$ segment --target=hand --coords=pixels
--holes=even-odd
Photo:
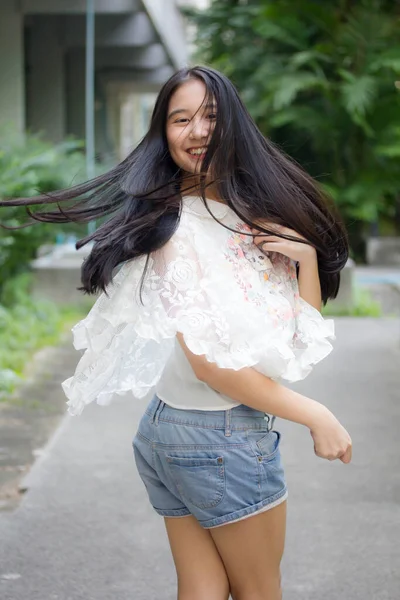
[[[289,240],[272,235],[266,234],[253,227],[252,233],[259,233],[253,239],[254,243],[264,252],[277,252],[287,256],[293,260],[302,263],[311,259],[316,258],[316,251],[314,247],[307,244]],[[294,237],[300,240],[305,240],[305,238],[293,230],[276,224],[265,221],[262,225],[273,231]]]
[[[316,455],[331,461],[339,458],[343,463],[350,463],[352,456],[352,442],[350,436],[346,430],[329,410],[325,409],[319,415],[315,423],[310,429],[310,433],[314,441],[314,450]]]

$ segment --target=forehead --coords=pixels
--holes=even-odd
[[[192,79],[179,86],[172,95],[169,102],[169,111],[179,108],[191,111],[195,111],[207,100],[207,89],[204,83],[197,79]]]

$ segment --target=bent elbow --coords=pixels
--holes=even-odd
[[[207,365],[201,364],[199,364],[195,366],[192,364],[192,368],[196,378],[200,381],[206,383],[207,383],[208,376],[208,372]]]

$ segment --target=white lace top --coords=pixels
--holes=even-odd
[[[167,403],[175,407],[208,410],[228,409],[238,403],[220,394],[196,378],[176,338],[176,333],[181,332],[190,350],[223,368],[239,369],[250,366],[272,379],[294,382],[307,376],[314,365],[328,355],[332,348],[328,338],[334,339],[333,321],[324,319],[318,311],[299,297],[295,262],[279,253],[263,254],[245,233],[251,230],[227,205],[208,199],[209,210],[223,223],[243,233],[234,233],[218,224],[208,212],[201,199],[197,197],[185,197],[180,221],[177,231],[162,249],[151,254],[142,292],[142,304],[139,297],[140,282],[146,257],[124,263],[106,293],[101,295],[86,318],[73,327],[75,348],[85,350],[74,375],[61,384],[68,399],[69,413],[80,414],[86,405],[96,400],[100,405],[108,404],[114,396],[130,392],[139,399],[154,391]]]

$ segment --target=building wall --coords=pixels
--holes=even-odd
[[[85,0],[74,0],[68,3],[57,0],[0,0],[0,125],[5,123],[23,135],[26,129],[34,133],[41,132],[45,139],[58,144],[69,133],[81,139],[85,138]],[[96,67],[95,113],[96,151],[99,159],[111,160],[125,156],[128,151],[145,134],[152,97],[175,69],[186,63],[187,55],[184,26],[175,0],[115,0],[111,4],[105,0],[96,0]]]
[[[108,113],[109,135],[113,140],[117,149],[116,159],[122,161],[141,140],[148,130],[151,115],[157,94],[148,87],[144,85],[141,86],[130,83],[114,82],[108,82],[107,87],[108,103],[107,101]]]
[[[25,100],[23,40],[23,26],[21,17],[17,10],[18,6],[16,0],[2,0],[1,4],[0,33],[0,128],[6,127],[8,131],[13,131],[22,136],[25,128]]]
[[[26,86],[27,90],[26,98],[27,102],[27,128],[31,131],[43,133],[44,137],[57,144],[64,139],[66,132],[66,112],[65,65],[61,17],[54,15],[49,16],[36,16],[31,19],[30,26],[25,35],[27,72]]]

